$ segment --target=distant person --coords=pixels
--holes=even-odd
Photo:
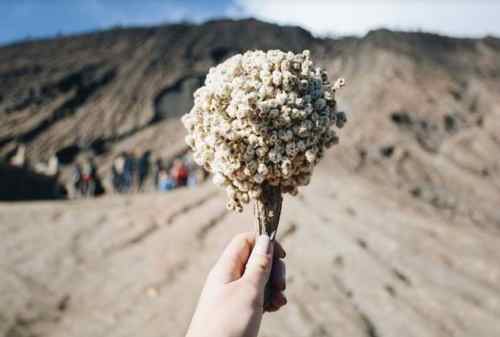
[[[189,154],[184,157],[184,163],[190,171],[195,169],[199,167],[194,160],[192,155]]]
[[[91,197],[95,196],[96,185],[93,174],[95,172],[91,162],[92,161],[86,160],[82,163],[81,169],[82,179],[81,178],[80,192],[82,196],[87,197]]]
[[[93,196],[96,196],[101,195],[105,193],[104,187],[102,183],[102,181],[98,173],[98,168],[94,158],[90,157],[88,161],[90,166],[90,171],[92,180],[94,187]]]
[[[143,154],[139,159],[137,163],[137,171],[138,185],[138,189],[139,191],[143,191],[144,186],[144,182],[145,182],[149,175],[151,166],[150,159],[151,151],[147,151],[143,153]]]
[[[165,170],[165,168],[162,159],[158,158],[155,160],[154,167],[154,185],[157,189],[159,182],[159,176],[161,171]]]
[[[174,179],[171,178],[168,174],[166,170],[162,170],[159,172],[158,179],[158,186],[157,184],[158,191],[165,192],[167,192],[173,190],[176,186]]]
[[[134,154],[135,153],[125,153],[124,156],[125,159],[124,166],[123,176],[124,192],[130,192],[134,184],[134,179],[136,168],[136,158]]]
[[[81,165],[78,163],[76,163],[73,169],[72,180],[73,197],[82,196],[80,195],[82,180],[82,174]]]
[[[205,172],[202,168],[198,167],[195,167],[195,168],[189,171],[188,183],[186,184],[190,187],[195,187],[200,184],[204,181],[206,176]]]
[[[97,166],[93,157],[91,157],[88,159],[88,163],[90,168],[90,173],[93,178],[96,178],[97,176]]]
[[[183,157],[183,162],[186,168],[188,173],[188,177],[186,183],[187,186],[193,186],[197,184],[198,184],[197,178],[196,175],[196,171],[198,167],[195,163],[191,155],[187,155]]]
[[[112,169],[112,183],[114,191],[118,193],[123,193],[125,190],[125,180],[124,176],[125,158],[124,154],[123,153],[119,155],[113,160]]]
[[[176,159],[173,163],[171,170],[171,177],[174,179],[176,187],[179,187],[186,186],[189,174],[187,166],[184,163],[181,159]]]
[[[187,184],[187,186],[193,188],[191,187],[195,187],[199,184],[198,180],[198,178],[195,173],[196,172],[191,171],[188,177]]]

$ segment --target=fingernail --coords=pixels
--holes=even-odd
[[[268,254],[270,250],[270,246],[271,242],[270,237],[266,234],[265,234],[258,236],[255,247],[256,253],[263,255],[267,255]]]

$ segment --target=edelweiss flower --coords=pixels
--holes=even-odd
[[[342,78],[331,85],[324,70],[315,67],[307,50],[299,54],[276,50],[264,51],[251,51],[233,56],[221,64],[209,70],[204,86],[195,92],[193,109],[181,119],[189,133],[185,141],[193,149],[195,162],[213,172],[213,183],[225,187],[229,200],[226,207],[240,212],[245,204],[261,195],[261,184],[267,183],[273,186],[280,186],[282,193],[298,194],[297,187],[307,185],[310,181],[313,169],[323,155],[325,149],[338,143],[338,136],[330,127],[343,127],[347,120],[344,112],[336,112],[335,92],[346,83]]]

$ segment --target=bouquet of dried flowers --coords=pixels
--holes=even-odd
[[[310,58],[310,52],[306,50],[299,54],[277,50],[251,51],[233,56],[217,66],[210,69],[203,86],[195,92],[193,109],[181,119],[188,131],[186,141],[193,151],[196,163],[213,173],[213,183],[225,187],[228,197],[227,208],[242,212],[243,206],[254,199],[259,233],[267,232],[271,237],[275,236],[281,211],[282,193],[298,194],[298,187],[308,185],[315,166],[323,156],[326,149],[338,143],[339,139],[333,127],[342,128],[346,121],[345,114],[336,110],[335,92],[346,83],[342,78],[331,84],[326,72],[320,68],[315,68]]]

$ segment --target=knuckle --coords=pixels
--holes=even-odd
[[[243,232],[245,233],[240,233],[236,235],[233,239],[234,242],[245,241],[249,239],[252,235],[252,233],[248,232]]]
[[[272,261],[270,257],[263,255],[258,255],[254,257],[254,262],[257,267],[258,268],[262,271],[264,271],[268,269]]]
[[[231,245],[237,244],[244,240],[243,234],[239,234],[235,236],[231,239],[230,244]]]

